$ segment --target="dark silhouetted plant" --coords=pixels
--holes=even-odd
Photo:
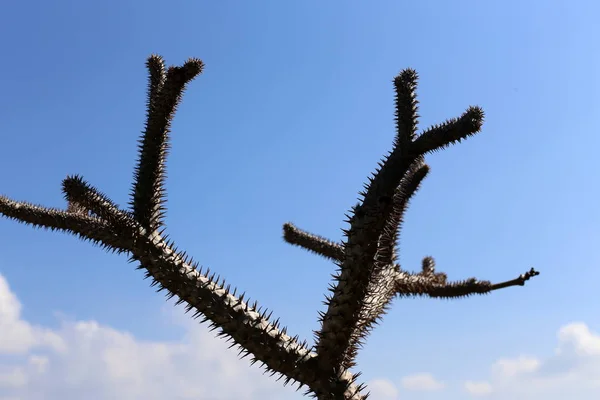
[[[484,118],[482,108],[471,107],[461,116],[417,134],[416,71],[409,69],[402,71],[394,80],[397,131],[392,149],[379,163],[378,170],[368,178],[359,203],[354,206],[348,216],[344,242],[337,243],[303,231],[288,222],[283,227],[285,241],[332,260],[338,268],[326,300],[326,311],[320,314],[321,327],[313,345],[290,336],[267,312],[250,303],[207,269],[203,270],[183,252],[178,251],[164,233],[165,164],[169,145],[170,124],[186,85],[203,71],[203,63],[198,59],[189,59],[183,66],[166,68],[161,57],[154,55],[147,60],[149,79],[147,123],[139,145],[139,152],[128,210],[122,209],[80,176],[68,176],[61,185],[68,204],[66,210],[47,208],[0,196],[0,213],[10,218],[32,225],[71,233],[100,245],[108,250],[128,254],[160,290],[166,290],[169,298],[176,296],[187,308],[219,330],[219,334],[240,347],[240,354],[251,356],[252,363],[259,361],[270,372],[307,388],[306,394],[321,399],[360,400],[368,398],[364,385],[357,382],[358,373],[351,373],[358,350],[372,328],[382,317],[395,297],[423,295],[440,298],[453,298],[486,293],[501,288],[520,285],[539,273],[533,269],[513,280],[496,284],[472,278],[464,281],[450,282],[444,273],[436,272],[433,257],[423,258],[421,273],[410,273],[402,270],[397,262],[397,242],[404,214],[410,200],[429,171],[424,161],[425,155],[453,144],[479,132]]]

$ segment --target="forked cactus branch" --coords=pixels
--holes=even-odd
[[[306,232],[289,223],[284,225],[284,238],[288,243],[302,247],[335,262],[339,267],[326,302],[328,309],[320,314],[321,328],[317,333],[314,345],[290,336],[267,311],[250,302],[207,269],[203,270],[172,243],[164,233],[163,216],[165,209],[165,164],[169,146],[170,125],[186,85],[203,71],[203,62],[191,58],[181,67],[166,68],[162,57],[154,55],[148,59],[149,80],[146,129],[141,138],[129,209],[124,210],[79,176],[68,176],[61,185],[67,204],[66,210],[46,208],[0,196],[0,213],[7,217],[35,226],[68,232],[98,244],[110,251],[127,253],[159,288],[186,305],[186,310],[194,312],[240,349],[240,354],[251,355],[252,363],[260,361],[269,372],[307,388],[306,393],[322,400],[365,400],[368,396],[364,384],[356,383],[358,375],[350,372],[361,344],[374,326],[382,317],[395,297],[420,295],[449,298],[480,294],[511,286],[518,286],[539,273],[533,269],[515,279],[497,284],[473,279],[449,283],[445,274],[435,272],[434,258],[424,257],[420,273],[406,273],[397,263],[397,245],[404,214],[412,198],[430,169],[423,161],[426,154],[446,147],[479,132],[483,121],[483,110],[471,106],[461,117],[431,128],[417,136],[417,73],[409,68],[393,80],[396,93],[396,135],[392,150],[381,162],[361,194],[363,200],[353,208],[348,217],[349,229],[344,230],[345,240],[339,243]]]

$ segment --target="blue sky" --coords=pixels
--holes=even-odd
[[[189,86],[173,124],[172,147],[168,167],[168,231],[179,247],[275,312],[292,333],[308,339],[318,327],[316,320],[334,265],[283,242],[281,227],[287,220],[304,229],[339,241],[345,213],[354,203],[363,182],[393,142],[393,78],[402,68],[415,68],[420,74],[421,129],[461,114],[469,105],[482,105],[487,115],[481,135],[428,158],[432,171],[411,206],[402,236],[401,263],[406,270],[418,270],[422,256],[432,255],[451,279],[476,278],[502,282],[534,267],[543,273],[522,288],[510,288],[484,297],[455,301],[422,299],[398,300],[359,356],[359,367],[384,399],[465,399],[469,380],[492,399],[535,398],[580,390],[581,399],[600,395],[600,347],[598,301],[600,222],[598,172],[600,167],[597,113],[600,109],[599,5],[593,1],[542,1],[286,2],[280,1],[174,2],[120,0],[99,2],[22,0],[5,5],[0,16],[0,46],[2,50],[0,112],[0,193],[14,198],[64,208],[59,182],[68,174],[80,174],[124,206],[128,200],[138,138],[145,120],[146,56],[158,52],[171,64],[180,64],[188,57],[200,57],[206,64],[205,72]],[[40,231],[4,219],[0,221],[0,275],[5,280],[0,327],[16,324],[38,338],[18,350],[0,332],[0,377],[23,370],[24,380],[0,379],[0,394],[29,400],[90,392],[101,369],[109,375],[102,351],[71,349],[81,364],[44,345],[39,335],[54,335],[68,345],[90,325],[140,344],[191,346],[198,334],[209,348],[224,346],[151,289],[125,257],[110,254],[70,236]],[[291,389],[282,389],[229,351],[230,364],[241,375],[258,372],[255,383],[277,391],[282,398],[302,398]],[[234,398],[225,390],[238,380],[234,372],[222,379],[223,392],[201,386],[194,399]],[[44,374],[54,374],[54,386],[29,370],[33,359],[49,357]],[[119,392],[123,379],[106,398],[150,398],[146,392]],[[62,374],[75,370],[100,370],[74,384]],[[561,374],[560,387],[544,386],[546,369]],[[501,375],[502,360],[521,360],[517,372]],[[198,363],[198,368],[209,368],[215,358]]]

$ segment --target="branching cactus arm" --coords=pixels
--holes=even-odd
[[[46,208],[0,196],[0,214],[31,225],[71,233],[111,251],[128,254],[160,290],[166,290],[169,298],[175,297],[190,311],[220,330],[219,334],[239,347],[241,356],[251,356],[252,363],[259,361],[270,372],[307,388],[306,393],[322,400],[366,400],[365,385],[356,383],[359,373],[351,373],[358,349],[372,328],[383,315],[394,297],[421,295],[450,298],[486,293],[506,287],[520,285],[539,273],[533,269],[513,280],[496,284],[472,278],[462,282],[448,282],[445,273],[436,273],[433,257],[424,257],[421,272],[414,274],[403,271],[397,263],[397,246],[404,212],[429,170],[424,161],[425,155],[479,132],[483,119],[483,111],[473,106],[459,118],[429,129],[417,136],[416,71],[406,69],[395,79],[397,132],[392,151],[382,161],[362,193],[362,201],[351,210],[345,242],[337,243],[302,230],[289,223],[284,225],[284,238],[288,243],[302,247],[335,262],[339,268],[327,300],[327,311],[321,314],[322,326],[312,347],[297,337],[290,337],[278,321],[272,321],[271,314],[237,293],[207,269],[203,269],[170,241],[164,233],[165,191],[165,164],[169,146],[170,125],[186,85],[203,71],[203,62],[191,58],[183,66],[166,68],[162,57],[152,55],[148,60],[149,80],[146,128],[140,140],[138,161],[135,169],[129,209],[123,210],[107,196],[79,176],[69,176],[62,181],[62,189],[67,202],[66,210]]]
[[[336,371],[352,367],[359,347],[377,321],[381,319],[395,295],[427,295],[433,297],[456,297],[487,293],[500,288],[522,284],[538,272],[533,270],[515,280],[494,285],[486,281],[479,281],[473,278],[463,282],[448,283],[444,273],[435,273],[433,257],[423,259],[423,271],[417,275],[403,272],[397,262],[396,248],[403,217],[410,200],[429,171],[423,159],[426,154],[449,146],[479,132],[483,122],[483,111],[478,107],[469,107],[461,117],[430,128],[417,137],[418,107],[416,97],[417,73],[409,69],[400,73],[394,80],[396,95],[396,124],[397,132],[392,151],[379,164],[379,168],[369,180],[362,195],[362,202],[354,207],[348,220],[350,228],[344,231],[346,238],[345,242],[338,244],[299,230],[293,241],[285,234],[284,239],[330,258],[334,254],[339,269],[335,278],[336,284],[331,286],[332,295],[326,297],[327,311],[320,315],[322,325],[317,337],[317,351],[320,367],[335,376]]]
[[[221,330],[220,334],[241,347],[241,354],[252,356],[253,362],[260,361],[269,370],[286,378],[308,386],[312,392],[323,392],[328,389],[319,388],[318,378],[307,362],[316,356],[306,343],[286,334],[286,329],[269,320],[267,310],[261,310],[255,302],[251,304],[213,274],[198,268],[197,264],[180,252],[175,247],[159,229],[163,228],[165,163],[169,142],[169,126],[186,84],[202,72],[203,65],[200,60],[190,59],[181,67],[165,68],[162,58],[152,55],[147,64],[150,74],[146,130],[140,141],[139,156],[131,198],[131,210],[122,210],[106,196],[79,176],[69,176],[63,182],[63,192],[68,203],[67,211],[51,209],[0,197],[0,212],[6,216],[36,226],[69,232],[98,244],[110,250],[129,253],[133,261],[137,261],[160,290],[167,290],[169,297],[177,296],[180,303],[185,303],[188,311],[193,311]],[[350,382],[345,382],[348,387],[357,391]]]

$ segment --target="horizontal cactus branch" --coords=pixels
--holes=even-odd
[[[368,396],[365,385],[356,381],[360,373],[351,373],[358,352],[369,333],[388,310],[395,297],[424,295],[431,297],[454,298],[486,293],[511,286],[519,286],[540,273],[533,269],[512,280],[495,284],[473,278],[455,282],[448,281],[446,273],[435,271],[435,260],[431,257],[424,257],[419,273],[405,272],[398,263],[398,243],[404,215],[411,200],[430,171],[424,160],[426,154],[439,150],[479,132],[483,122],[483,110],[471,106],[462,116],[417,134],[418,110],[416,97],[417,73],[409,68],[394,78],[396,135],[391,151],[382,159],[360,194],[362,198],[349,213],[343,241],[338,243],[302,230],[290,223],[283,225],[284,240],[333,261],[338,268],[326,299],[326,310],[320,313],[321,326],[312,344],[290,335],[268,311],[241,295],[208,269],[204,269],[177,248],[165,233],[164,221],[165,203],[165,172],[171,122],[187,84],[202,72],[203,62],[192,58],[179,67],[166,67],[161,57],[153,55],[147,61],[149,77],[146,127],[139,141],[138,156],[128,209],[122,209],[107,196],[77,175],[65,177],[61,185],[67,205],[64,211],[0,197],[0,214],[32,226],[67,232],[99,245],[108,250],[127,254],[156,286],[202,319],[240,350],[241,357],[250,356],[251,363],[260,362],[266,370],[306,389],[306,394],[322,400],[365,400]]]
[[[85,214],[89,214],[94,215],[101,219],[110,221],[111,225],[126,225],[133,220],[131,214],[122,210],[106,196],[90,185],[81,176],[69,176],[63,180],[62,187],[64,196],[67,201],[68,206]]]
[[[344,258],[344,249],[342,245],[331,241],[327,239],[301,230],[290,223],[286,223],[283,227],[285,241],[293,245],[299,246],[333,261],[341,262]]]

